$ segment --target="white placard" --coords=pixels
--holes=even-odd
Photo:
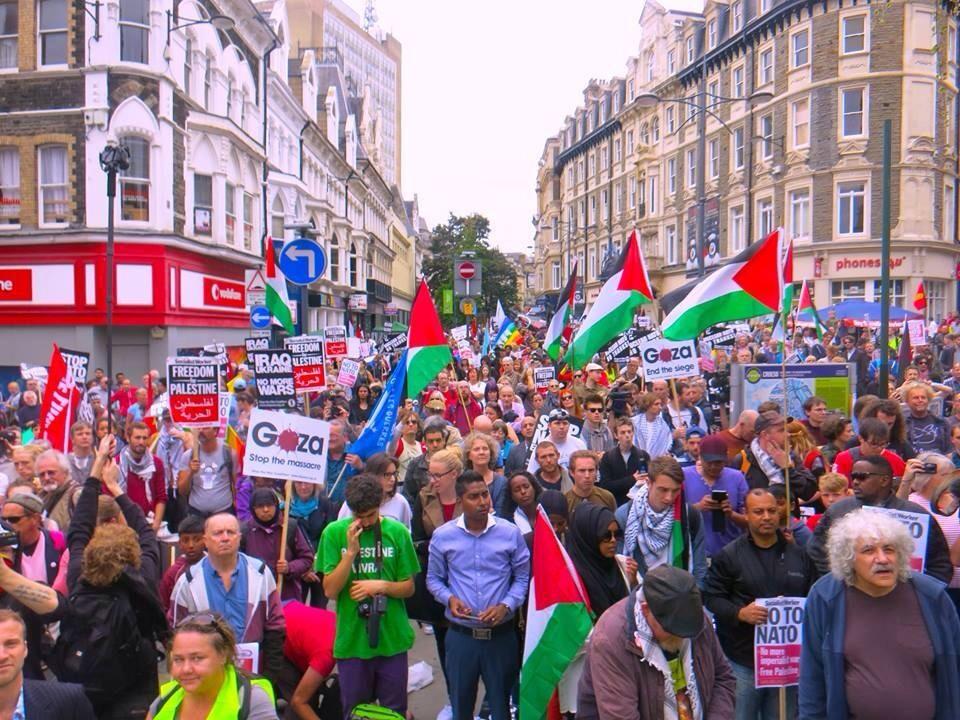
[[[755,688],[785,687],[799,684],[802,629],[805,606],[805,597],[777,597],[775,598],[756,598],[756,604],[766,607],[768,614],[767,622],[755,627],[754,652]]]
[[[298,415],[254,408],[251,413],[243,464],[245,475],[285,480],[303,481],[318,484],[325,484],[330,427],[328,422]]]
[[[344,359],[341,363],[336,382],[346,388],[354,388],[360,368],[360,363],[354,360]]]
[[[928,344],[926,333],[923,320],[918,319],[916,320],[907,320],[906,323],[908,329],[910,342],[912,347],[923,346]]]
[[[645,380],[650,381],[662,379],[691,377],[699,374],[698,357],[695,346],[693,341],[673,342],[662,338],[640,344],[640,355],[642,363],[642,372]]]
[[[914,550],[909,561],[911,569],[921,574],[924,570],[929,532],[929,523],[931,518],[930,514],[865,505],[864,508],[873,511],[884,512],[890,515],[906,526],[914,542]]]

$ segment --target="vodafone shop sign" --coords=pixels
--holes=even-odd
[[[27,268],[0,268],[0,302],[29,302],[33,299],[32,276],[32,270]]]
[[[204,301],[206,305],[219,307],[245,309],[245,288],[244,283],[231,281],[206,276],[203,280],[204,290]]]

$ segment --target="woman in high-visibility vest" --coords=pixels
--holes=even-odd
[[[151,705],[147,720],[277,720],[272,686],[267,679],[249,677],[235,666],[236,637],[228,622],[217,613],[202,612],[185,617],[175,628],[168,650],[168,668],[173,679],[161,687],[159,696]]]

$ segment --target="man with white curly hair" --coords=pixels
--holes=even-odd
[[[910,570],[909,561],[914,542],[906,526],[883,512],[861,507],[836,520],[826,540],[831,572],[814,585],[807,599],[803,628],[799,694],[800,718],[844,719],[849,718],[924,718],[937,720],[960,717],[960,621],[942,582]]]

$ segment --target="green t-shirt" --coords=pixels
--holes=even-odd
[[[395,582],[413,577],[420,568],[410,533],[403,524],[391,518],[381,517],[383,564],[382,575],[377,576],[375,558],[375,534],[372,528],[360,534],[360,553],[354,562],[349,579],[337,598],[334,655],[335,659],[387,657],[407,651],[413,646],[415,637],[407,615],[404,600],[392,597],[387,597],[387,610],[380,620],[379,645],[372,649],[368,642],[367,619],[359,616],[357,610],[358,603],[350,597],[350,588],[353,580],[378,579]],[[314,568],[325,575],[332,572],[339,563],[347,548],[347,529],[353,521],[352,517],[339,520],[327,526],[322,534]]]

